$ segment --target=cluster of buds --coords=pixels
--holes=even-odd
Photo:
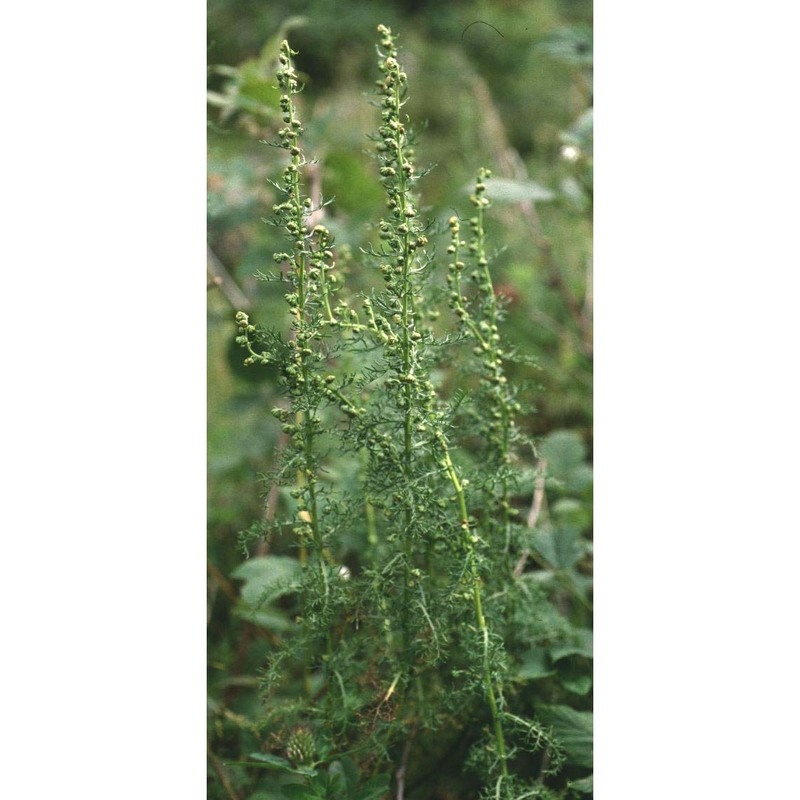
[[[289,735],[286,747],[286,755],[289,760],[296,765],[310,764],[313,760],[316,752],[316,746],[312,732],[306,727],[298,727]]]
[[[482,168],[478,174],[474,192],[469,199],[476,210],[469,220],[470,237],[468,243],[460,237],[461,225],[457,217],[451,217],[449,221],[451,240],[446,252],[453,258],[448,267],[449,303],[461,325],[474,341],[473,355],[481,362],[481,385],[488,395],[492,410],[488,417],[488,438],[502,453],[503,460],[508,460],[508,442],[514,414],[521,408],[514,398],[505,374],[503,360],[506,355],[501,347],[498,329],[498,304],[485,250],[484,210],[492,204],[486,194],[486,180],[492,175],[488,169]],[[472,303],[462,292],[461,278],[466,266],[461,254],[464,249],[469,253],[463,256],[475,265],[469,276],[476,289]]]
[[[248,315],[243,310],[236,313],[235,318],[238,328],[238,334],[235,340],[236,344],[246,349],[249,354],[244,360],[245,366],[250,366],[257,363],[266,364],[270,362],[270,354],[264,351],[258,353],[254,351],[252,346],[251,335],[255,334],[257,330],[255,326],[250,323]]]
[[[280,45],[279,50],[279,59],[280,69],[276,72],[279,88],[289,95],[298,93],[299,89],[298,77],[290,58],[298,52],[291,50],[287,40],[283,40]],[[282,97],[280,102],[284,117],[284,122],[291,124],[292,122],[290,108],[290,101]]]
[[[385,49],[379,67],[384,77],[377,82],[381,95],[381,123],[379,130],[380,140],[377,147],[379,155],[379,170],[387,196],[387,207],[391,213],[389,221],[382,220],[380,224],[381,237],[398,256],[408,256],[416,249],[425,245],[428,241],[421,235],[417,218],[418,212],[414,205],[410,192],[410,186],[416,179],[412,157],[414,152],[410,147],[409,132],[401,115],[407,81],[407,76],[400,68],[397,58],[397,50],[390,29],[385,26],[378,26],[382,36],[381,46]]]
[[[383,344],[390,373],[385,382],[387,389],[396,394],[396,405],[405,419],[406,439],[411,434],[427,434],[422,419],[435,403],[435,392],[421,361],[425,337],[418,325],[419,312],[415,305],[419,289],[420,275],[429,261],[425,253],[428,241],[412,188],[418,179],[412,159],[414,155],[406,119],[402,114],[408,77],[399,64],[395,38],[388,27],[382,25],[377,28],[380,35],[379,68],[383,77],[377,81],[380,97],[381,120],[377,149],[381,181],[386,193],[387,217],[379,221],[378,230],[382,246],[379,267],[386,289],[383,301],[382,315],[374,314],[371,308],[366,310],[377,339]]]
[[[330,296],[337,291],[338,278],[332,272],[334,268],[333,237],[326,227],[318,224],[309,231],[308,218],[314,211],[311,198],[301,196],[301,170],[308,164],[299,145],[303,129],[292,97],[300,91],[299,79],[292,62],[292,56],[296,54],[285,40],[280,44],[278,79],[281,112],[284,125],[278,132],[279,146],[288,152],[290,160],[283,173],[282,187],[285,199],[273,206],[276,223],[284,228],[291,243],[291,252],[274,253],[275,262],[289,264],[289,277],[293,287],[286,295],[297,339],[312,338],[315,332],[307,330],[320,307],[325,310],[325,321],[332,324],[339,324],[331,306]],[[289,378],[298,378],[300,383],[305,383],[303,363],[310,352],[307,341],[294,348],[293,363],[287,371]]]
[[[307,208],[300,196],[300,170],[306,163],[300,147],[300,135],[303,129],[297,115],[292,96],[299,92],[298,78],[291,61],[291,56],[295,54],[284,39],[280,46],[280,68],[277,73],[279,87],[281,91],[280,102],[282,117],[285,126],[278,131],[280,146],[290,154],[291,160],[283,171],[283,190],[287,199],[272,207],[278,224],[285,228],[289,237],[293,242],[293,254],[276,254],[276,259],[292,260],[306,251],[306,238],[305,219]]]

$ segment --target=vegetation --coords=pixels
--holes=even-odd
[[[320,189],[333,157],[313,161],[325,138],[302,118],[303,77],[285,38],[269,42],[256,62],[215,72],[226,79],[210,96],[222,122],[253,132],[266,123],[283,164],[272,179],[273,230],[284,238],[271,269],[254,268],[270,296],[256,308],[211,249],[212,309],[221,296],[238,306],[235,340],[244,370],[231,357],[226,366],[238,388],[227,399],[228,422],[216,420],[224,405],[212,395],[210,548],[209,797],[255,798],[462,798],[585,797],[591,795],[591,474],[583,433],[532,422],[531,396],[542,406],[549,353],[536,360],[513,340],[513,311],[520,302],[506,252],[494,246],[493,199],[516,205],[546,260],[554,255],[533,201],[551,196],[540,184],[478,171],[466,209],[454,207],[446,217],[420,205],[417,147],[407,110],[414,95],[394,34],[380,25],[375,172],[355,168],[356,180],[372,178],[378,188],[357,193],[373,211],[378,194],[383,208],[370,220],[357,218],[355,196],[350,217],[337,217]],[[586,115],[561,140],[574,179],[563,191],[567,216],[587,214],[590,164]],[[561,275],[552,288],[564,303],[551,328],[590,355],[586,312]],[[243,476],[264,469],[264,509]],[[235,559],[225,529],[247,528],[240,538],[246,556]],[[269,85],[252,78],[276,61],[276,76]],[[571,46],[564,31],[545,42],[552,49]],[[339,155],[342,172],[352,179],[354,163]],[[211,390],[225,381],[211,372]]]

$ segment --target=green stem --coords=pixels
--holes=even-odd
[[[485,250],[485,234],[484,221],[485,207],[482,201],[477,207],[476,243],[477,243],[476,259],[483,272],[484,280],[484,303],[488,306],[490,330],[492,334],[497,328],[497,300]],[[504,401],[498,404],[501,415],[500,424],[501,431],[500,456],[504,466],[509,462],[511,419],[508,403]],[[509,554],[511,539],[511,525],[508,478],[504,469],[501,481],[501,505],[505,538],[505,554]],[[490,350],[494,364],[495,377],[499,379],[502,375],[502,364],[499,349],[495,343],[490,341]],[[479,172],[478,185],[482,187],[485,170]],[[482,190],[476,193],[482,196]]]
[[[496,747],[501,766],[501,772],[504,779],[508,777],[507,758],[504,734],[491,671],[489,631],[483,611],[481,588],[481,581],[478,569],[475,548],[477,536],[470,531],[469,517],[464,489],[451,458],[446,442],[442,436],[438,441],[442,449],[444,465],[457,497],[460,516],[460,526],[464,535],[464,543],[467,554],[472,585],[472,596],[476,622],[482,638],[483,647],[482,666],[484,690],[490,709],[493,724]]]
[[[404,229],[401,233],[401,245],[398,258],[402,259],[402,274],[400,283],[401,319],[400,339],[403,375],[403,466],[408,495],[405,502],[404,517],[405,524],[404,549],[405,555],[402,612],[402,626],[406,653],[407,675],[410,680],[413,671],[414,651],[410,628],[410,593],[411,571],[413,564],[413,541],[411,536],[413,496],[410,489],[412,472],[413,448],[413,368],[416,358],[416,347],[411,335],[414,323],[413,292],[411,274],[412,250],[410,246],[410,231],[411,217],[407,216],[410,206],[408,200],[409,191],[406,172],[403,166],[406,160],[404,153],[404,129],[400,119],[401,102],[400,93],[400,82],[399,77],[394,80],[393,109],[394,137],[398,175],[398,192],[396,196]]]
[[[286,59],[288,76],[284,75],[284,93],[282,100],[285,104],[290,132],[284,145],[291,155],[291,164],[287,169],[290,199],[291,217],[286,223],[287,232],[293,240],[294,250],[292,261],[295,270],[296,310],[293,324],[295,335],[292,343],[296,350],[296,360],[300,373],[297,389],[301,392],[307,392],[312,378],[311,355],[308,345],[314,326],[307,309],[310,288],[308,284],[309,254],[306,244],[306,219],[300,183],[300,169],[305,163],[301,149],[292,96],[297,90],[289,57],[290,53],[288,43],[284,42],[281,47],[283,55]],[[315,473],[314,444],[316,421],[316,406],[309,405],[306,411],[297,410],[297,423],[302,431],[302,468],[298,477],[299,489],[305,489],[308,520],[304,518],[301,510],[301,521],[310,527],[321,584],[324,586],[326,606],[330,595],[330,587],[320,523]],[[326,647],[328,655],[332,655],[332,641],[329,631],[326,635]]]

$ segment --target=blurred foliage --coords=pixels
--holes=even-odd
[[[522,422],[540,441],[540,455],[548,461],[547,516],[531,538],[531,552],[540,569],[529,574],[532,591],[554,585],[566,595],[586,597],[591,524],[592,326],[592,5],[590,0],[455,0],[446,4],[416,0],[402,2],[295,0],[264,4],[246,0],[208,0],[208,237],[209,249],[208,360],[208,569],[210,797],[267,800],[291,796],[297,778],[289,773],[237,765],[247,753],[264,752],[257,722],[262,712],[257,676],[287,620],[282,604],[292,585],[292,565],[280,560],[281,538],[272,541],[270,559],[245,562],[236,544],[237,534],[281,507],[281,496],[266,497],[259,475],[268,471],[281,444],[279,426],[266,412],[275,402],[276,386],[242,367],[233,318],[243,296],[262,321],[285,318],[281,289],[254,277],[273,268],[272,253],[283,248],[281,233],[263,222],[277,195],[270,184],[284,165],[279,151],[262,143],[275,137],[279,113],[274,74],[279,42],[286,37],[300,53],[297,64],[307,85],[301,100],[308,150],[320,158],[315,178],[323,198],[335,201],[325,209],[325,223],[335,235],[340,249],[357,251],[373,234],[370,222],[383,214],[383,198],[365,134],[376,128],[376,113],[365,96],[374,82],[374,30],[382,22],[401,33],[400,43],[413,91],[407,108],[411,118],[426,121],[418,135],[416,163],[433,168],[422,184],[427,215],[444,231],[444,220],[463,207],[478,164],[492,168],[495,207],[487,225],[490,241],[505,243],[495,264],[495,283],[509,302],[504,335],[539,367],[518,364],[512,379],[533,386],[536,412]],[[572,651],[547,647],[531,633],[529,656],[518,666],[521,683],[539,686],[550,701],[548,723],[564,735],[579,765],[586,761],[586,733],[591,705],[591,634],[585,626],[574,626]],[[357,796],[354,779],[335,761],[323,780],[349,787],[340,796]],[[578,770],[565,796],[591,795],[591,780]],[[356,291],[370,281],[353,268],[346,280]],[[461,377],[455,372],[443,380],[457,384]],[[368,786],[363,797],[382,796]],[[430,797],[454,797],[444,789]]]

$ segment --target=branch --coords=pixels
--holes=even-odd
[[[408,740],[405,745],[401,759],[401,763],[396,773],[397,787],[397,791],[396,800],[404,800],[404,781],[407,764],[410,751],[411,742]]]
[[[534,493],[532,503],[527,520],[527,524],[528,528],[534,528],[540,514],[544,499],[545,493],[545,480],[547,465],[547,460],[541,457],[539,464],[534,484]]]
[[[207,572],[210,578],[223,592],[234,604],[238,599],[238,593],[234,587],[217,567],[207,558]]]
[[[279,498],[279,486],[277,482],[271,485],[266,501],[265,508],[265,521],[270,524],[274,519]],[[276,452],[278,452],[286,447],[289,442],[289,438],[288,434],[282,432],[279,437],[276,447]],[[268,550],[268,541],[265,539],[259,542],[255,550],[256,556],[263,556],[267,554]]]
[[[309,163],[306,168],[306,172],[309,182],[309,196],[311,200],[313,211],[306,217],[306,226],[311,230],[325,219],[326,215],[326,210],[322,203],[322,170],[319,163]]]
[[[540,458],[536,476],[534,483],[534,490],[532,502],[527,519],[527,527],[532,530],[538,521],[545,499],[545,481],[547,462],[546,458]],[[513,574],[515,578],[519,578],[522,574],[526,563],[531,554],[530,548],[525,548],[522,553],[514,569]]]

